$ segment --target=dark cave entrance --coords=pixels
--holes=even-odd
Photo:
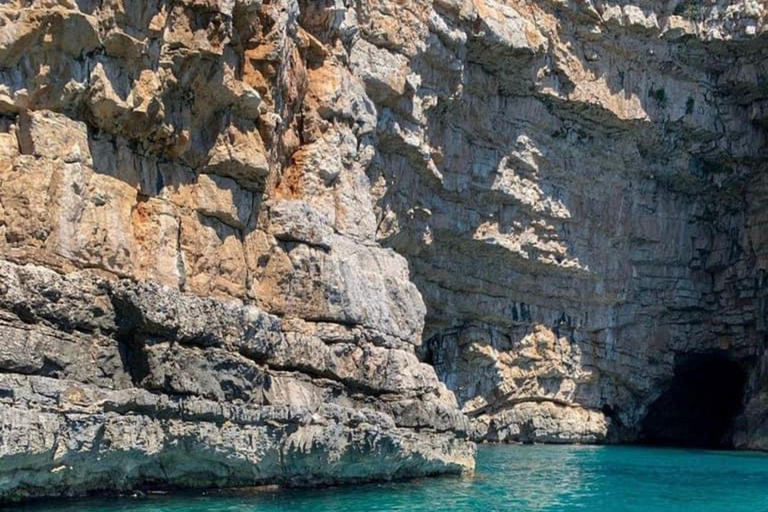
[[[677,362],[672,380],[665,392],[651,405],[641,425],[638,442],[644,444],[708,448],[727,448],[731,446],[728,434],[736,416],[742,409],[746,379],[746,371],[743,365],[730,359],[725,354],[698,354],[686,356]]]

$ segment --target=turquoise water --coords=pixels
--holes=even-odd
[[[685,512],[768,512],[768,455],[755,453],[628,447],[530,446],[484,446],[479,449],[477,475],[471,478],[435,478],[403,483],[379,484],[310,490],[293,490],[237,496],[187,496],[67,501],[23,507],[26,512],[284,512],[471,511],[490,512],[494,511]]]

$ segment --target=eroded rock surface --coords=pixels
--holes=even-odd
[[[7,498],[77,494],[90,491],[121,490],[150,485],[193,486],[247,486],[262,483],[311,484],[393,478],[465,471],[473,466],[473,447],[456,434],[466,429],[466,420],[429,365],[418,362],[412,350],[384,345],[370,338],[363,328],[282,319],[236,301],[193,297],[154,283],[104,279],[83,271],[63,276],[43,267],[0,263],[0,333],[0,416],[2,420],[2,497]]]
[[[476,1],[398,2],[398,8],[370,7],[361,17],[361,38],[379,48],[378,53],[364,47],[372,65],[388,61],[389,73],[361,74],[379,109],[378,152],[369,172],[378,201],[379,239],[408,258],[414,279],[427,304],[424,358],[434,365],[473,421],[475,438],[502,441],[589,442],[635,440],[650,404],[666,390],[681,356],[715,352],[737,362],[750,375],[743,414],[725,442],[746,447],[765,447],[764,401],[766,239],[764,229],[765,152],[766,8],[763,2]],[[404,86],[394,77],[404,56],[409,62]]]
[[[472,439],[496,441],[605,442],[637,439],[646,413],[669,386],[680,358],[705,353],[729,359],[746,373],[744,404],[726,440],[737,447],[768,448],[768,364],[765,356],[768,187],[765,181],[768,43],[765,4],[757,1],[385,0],[9,0],[0,4],[0,245],[1,495],[6,498],[167,484],[191,486],[348,481],[462,471],[472,468]]]
[[[366,170],[375,153],[376,108],[332,37],[321,39],[303,28],[301,5],[290,1],[23,1],[0,3],[0,381],[0,500],[153,486],[243,486],[267,483],[310,484],[398,478],[473,470],[473,447],[455,398],[429,366],[417,359],[426,309],[403,257],[377,243],[375,211]]]

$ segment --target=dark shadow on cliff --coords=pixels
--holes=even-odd
[[[731,448],[729,432],[735,419],[743,406],[747,370],[744,364],[729,359],[725,353],[706,354],[693,354],[680,358],[676,364],[674,375],[663,394],[651,405],[641,425],[638,442],[644,444],[710,448]]]

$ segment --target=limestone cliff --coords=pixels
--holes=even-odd
[[[768,125],[768,9],[761,1],[437,0],[4,0],[0,10],[0,499],[146,486],[240,486],[267,483],[305,484],[381,479],[472,470],[473,440],[599,442],[638,439],[685,361],[698,356],[717,357],[736,365],[745,379],[727,439],[736,446],[768,448],[768,360],[765,356],[768,186],[765,181],[765,130]]]
[[[472,470],[473,448],[455,398],[417,356],[426,308],[401,256],[377,244],[374,204],[365,172],[375,153],[376,108],[329,41],[322,41],[301,25],[302,8],[294,2],[170,1],[21,1],[0,4],[0,255],[0,499],[155,486],[241,486],[268,483],[308,484],[397,478]]]
[[[741,447],[767,447],[765,417],[766,242],[765,228],[766,152],[765,142],[768,57],[764,2],[649,2],[489,1],[439,2],[430,8],[369,9],[363,24],[362,47],[395,70],[399,62],[408,71],[397,90],[392,71],[375,76],[358,66],[372,95],[388,82],[395,93],[374,95],[379,113],[377,154],[369,171],[378,202],[380,242],[406,256],[427,306],[424,354],[473,420],[475,438],[487,440],[573,442],[638,440],[650,406],[668,390],[676,368],[698,357],[717,357],[737,365],[745,375],[745,395],[732,398],[746,406],[724,442]],[[400,36],[389,35],[396,16]]]

